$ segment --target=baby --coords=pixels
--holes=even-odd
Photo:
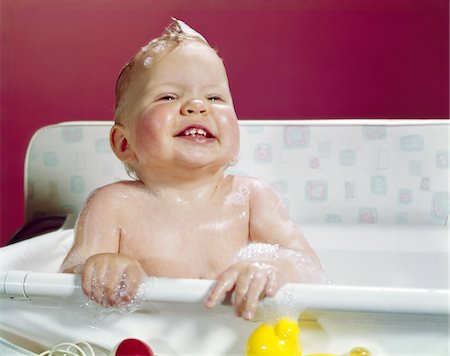
[[[225,174],[225,169],[237,159],[239,147],[239,129],[224,65],[221,59],[202,36],[180,21],[175,20],[165,33],[142,49],[121,72],[116,87],[116,109],[115,124],[110,131],[110,143],[115,154],[136,177],[136,181],[121,181],[100,188],[89,198],[77,222],[75,243],[63,262],[62,271],[82,273],[82,289],[89,297],[104,305],[118,306],[133,299],[143,278],[148,275],[178,278],[217,279],[206,301],[206,307],[212,307],[223,301],[227,294],[234,291],[233,304],[237,315],[251,320],[262,297],[273,295],[287,282],[323,282],[324,276],[318,259],[298,228],[290,219],[280,198],[275,190],[258,179]]]

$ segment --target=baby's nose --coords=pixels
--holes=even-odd
[[[195,114],[204,116],[208,114],[208,110],[207,106],[202,100],[198,99],[191,99],[184,103],[181,109],[182,114],[185,115],[191,115]]]

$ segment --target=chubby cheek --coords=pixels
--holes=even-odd
[[[239,151],[240,139],[240,133],[238,121],[234,110],[227,108],[222,110],[218,111],[219,115],[220,129],[223,142],[226,146],[229,153],[233,158],[237,157]]]
[[[154,110],[141,115],[136,121],[134,133],[137,151],[143,150],[145,153],[162,147],[165,143],[164,138],[167,133],[168,128],[170,127],[171,119],[170,115],[160,110]]]

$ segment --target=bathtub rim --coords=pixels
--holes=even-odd
[[[314,311],[330,311],[366,313],[425,315],[446,316],[450,315],[448,302],[450,295],[448,290],[440,289],[403,288],[383,287],[369,287],[338,285],[321,285],[289,283],[282,287],[275,297],[266,299],[261,302],[261,307],[288,304],[297,310]],[[65,273],[48,273],[13,270],[0,272],[1,278],[0,299],[14,299],[30,301],[43,298],[78,298],[82,296],[80,275]],[[150,310],[155,304],[172,305],[202,304],[214,283],[212,280],[163,278],[156,278],[150,277],[151,289],[146,293],[142,302],[145,311],[147,305],[151,305]],[[230,304],[223,304],[230,309]]]

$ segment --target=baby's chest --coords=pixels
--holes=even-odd
[[[188,276],[198,278],[224,269],[239,249],[247,243],[249,234],[248,211],[244,209],[228,209],[224,206],[223,209],[211,209],[184,211],[178,209],[168,210],[161,209],[150,214],[135,214],[135,221],[121,239],[121,250],[131,251],[145,265],[148,272],[155,275],[163,275],[177,277],[180,272],[183,277]]]
[[[159,205],[150,206],[146,209],[140,209],[133,212],[129,217],[127,223],[128,227],[133,225],[138,229],[146,231],[151,230],[151,233],[161,235],[174,237],[179,236],[192,235],[194,232],[197,236],[220,235],[228,235],[232,233],[240,232],[248,228],[249,220],[249,210],[247,205],[241,205],[222,203],[224,204],[215,204],[211,202],[205,201],[204,204],[182,204],[170,206],[165,205],[157,206]]]

